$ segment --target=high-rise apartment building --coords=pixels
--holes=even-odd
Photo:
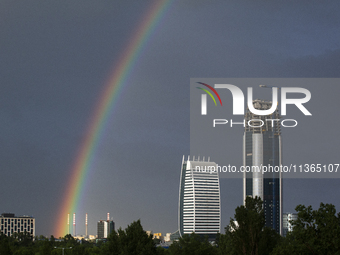
[[[27,232],[28,233],[32,236],[34,237],[35,235],[35,218],[34,218],[30,216],[15,216],[15,214],[11,213],[2,213],[0,217],[0,232],[7,236],[11,236],[15,233],[23,233]]]
[[[286,236],[289,231],[290,233],[293,229],[293,226],[292,221],[294,221],[298,219],[298,214],[296,213],[284,213],[283,216],[283,236]]]
[[[250,171],[244,173],[243,184],[243,198],[245,202],[246,196],[259,197],[264,201],[265,223],[267,227],[270,227],[277,231],[277,233],[282,234],[282,177],[280,172],[274,171],[276,165],[276,171],[281,164],[281,136],[280,117],[277,108],[273,114],[261,116],[253,114],[248,108],[245,117],[245,131],[243,139],[243,166]],[[253,101],[254,108],[260,110],[266,110],[271,108],[272,103],[269,101],[257,100]],[[263,167],[267,167],[268,172],[264,174],[262,172]]]
[[[115,225],[113,221],[112,220],[108,220],[104,221],[105,220],[99,220],[97,224],[97,238],[100,239],[107,239],[110,234],[110,233],[114,231]]]
[[[221,218],[220,211],[220,191],[218,170],[216,163],[203,160],[193,158],[191,161],[189,157],[185,162],[183,155],[179,193],[179,235],[190,234],[194,232],[199,235],[208,237],[213,240],[220,231]]]

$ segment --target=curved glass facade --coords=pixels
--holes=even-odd
[[[210,240],[215,238],[216,234],[220,232],[221,217],[220,216],[220,192],[218,172],[216,163],[212,162],[189,160],[185,161],[183,156],[182,164],[180,185],[179,198],[179,230],[180,236],[194,232],[202,236],[208,236]]]

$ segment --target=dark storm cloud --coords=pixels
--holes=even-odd
[[[95,223],[109,212],[119,226],[125,226],[140,217],[146,229],[164,232],[176,231],[177,225],[178,190],[181,155],[189,153],[189,78],[194,77],[339,77],[339,6],[337,1],[325,1],[321,2],[299,1],[272,2],[264,1],[213,1],[174,1],[158,27],[150,38],[124,88],[100,142],[85,191],[85,197],[78,215],[79,233],[83,231],[83,214],[89,213],[90,233],[95,234]],[[37,234],[51,235],[55,218],[62,199],[71,167],[86,131],[92,113],[112,69],[141,19],[154,1],[0,1],[0,79],[1,89],[0,102],[1,134],[0,163],[2,175],[0,210],[35,215],[37,219]],[[337,180],[321,181],[312,180],[300,181],[285,182],[285,210],[291,210],[298,203],[336,202]],[[242,183],[232,183],[228,180],[221,180],[223,228],[236,207],[242,203]],[[322,195],[311,191],[310,185],[319,185]],[[321,88],[312,93],[323,93]]]

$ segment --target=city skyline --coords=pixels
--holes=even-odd
[[[179,167],[183,155],[198,155],[190,152],[190,78],[197,77],[283,77],[331,78],[339,76],[339,36],[337,32],[339,21],[339,2],[313,3],[306,1],[279,3],[182,1],[171,1],[162,18],[158,19],[118,96],[115,108],[111,111],[98,143],[93,149],[88,175],[84,182],[78,209],[60,214],[71,177],[74,164],[86,138],[94,111],[113,72],[120,64],[119,58],[137,33],[142,22],[158,1],[127,2],[123,1],[80,1],[47,3],[43,1],[23,2],[5,0],[1,9],[1,46],[0,81],[2,91],[0,99],[1,133],[1,191],[0,212],[12,212],[18,215],[33,215],[36,220],[36,235],[56,235],[55,227],[60,216],[65,217],[65,228],[67,224],[67,214],[77,214],[77,234],[85,233],[85,214],[88,213],[88,234],[95,234],[97,221],[109,211],[118,229],[140,218],[144,229],[165,233],[177,231]],[[283,162],[297,164],[335,164],[338,157],[337,117],[339,87],[303,85],[313,93],[308,108],[314,116],[304,118],[294,130],[286,128],[283,132]],[[284,212],[294,212],[295,205],[302,204],[318,207],[321,202],[334,204],[339,211],[340,205],[336,195],[340,190],[337,179],[289,179],[282,184],[285,191]],[[226,226],[236,207],[242,204],[242,180],[222,178],[220,182],[221,192],[221,232]],[[242,128],[226,131],[226,143],[225,159],[233,165],[242,165]],[[270,99],[270,90],[259,89],[254,83],[254,92],[258,98]],[[228,108],[230,101],[223,100],[224,107]],[[292,109],[292,116],[300,116]],[[246,86],[239,85],[245,92]]]

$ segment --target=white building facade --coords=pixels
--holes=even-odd
[[[289,231],[290,233],[293,229],[293,226],[292,221],[294,221],[298,219],[298,217],[297,213],[283,213],[283,236],[286,236]]]
[[[215,238],[216,234],[220,232],[221,218],[220,195],[219,175],[218,174],[217,164],[214,162],[196,160],[188,158],[186,162],[183,155],[181,174],[179,197],[179,232],[180,236],[194,232],[199,235],[204,236],[208,236],[210,240]]]

